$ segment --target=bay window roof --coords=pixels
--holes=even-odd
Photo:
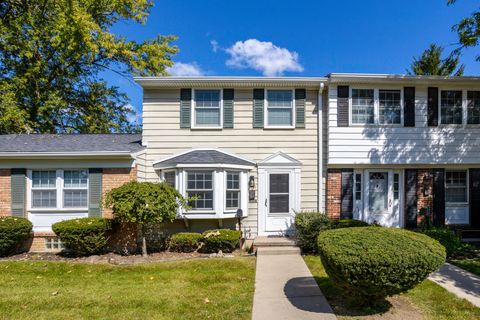
[[[155,169],[179,168],[186,167],[222,167],[229,168],[250,169],[255,166],[255,162],[228,152],[218,149],[205,149],[193,149],[167,158],[156,161],[153,164]]]

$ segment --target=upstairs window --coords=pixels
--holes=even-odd
[[[401,90],[379,90],[379,124],[401,124]]]
[[[293,127],[294,110],[293,95],[293,90],[267,90],[267,108],[266,117],[267,127]]]
[[[207,127],[217,128],[222,126],[221,119],[221,90],[195,90],[194,99],[194,127]]]
[[[445,176],[446,180],[445,189],[445,198],[447,203],[467,203],[467,171],[446,171]]]
[[[374,124],[374,89],[352,89],[352,124]]]
[[[197,209],[204,210],[213,210],[213,171],[194,171],[196,172],[188,171],[187,174],[187,187],[186,189],[187,197],[194,197],[196,198],[189,203],[193,210]]]
[[[468,124],[480,124],[480,91],[468,91],[467,94],[467,118]]]
[[[458,90],[452,91],[454,90],[441,90],[440,108],[441,120],[441,124],[462,124],[462,115],[463,111],[462,106],[462,91]]]

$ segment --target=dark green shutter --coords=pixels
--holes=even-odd
[[[19,217],[24,217],[25,211],[25,205],[26,183],[26,169],[11,169],[11,210],[12,216]]]
[[[233,128],[234,126],[234,89],[224,89],[223,92],[223,127],[226,128]]]
[[[264,89],[254,89],[253,92],[253,128],[263,128],[264,124]]]
[[[192,89],[188,88],[189,89],[181,89],[180,96],[180,128],[190,128],[191,126],[191,109],[192,93]]]
[[[306,94],[306,90],[304,89],[296,89],[295,92],[295,106],[296,118],[295,127],[298,128],[305,128],[305,116]]]
[[[101,213],[102,205],[101,203],[102,199],[102,169],[98,168],[90,168],[89,171],[89,196],[88,217],[101,217]]]

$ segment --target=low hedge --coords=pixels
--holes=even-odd
[[[203,238],[202,234],[198,233],[191,233],[186,232],[182,233],[178,233],[171,236],[169,244],[169,250],[175,252],[192,252],[196,251],[199,247],[202,239]]]
[[[202,234],[203,238],[202,240],[203,244],[201,251],[208,253],[215,253],[219,251],[226,252],[228,253],[234,251],[238,247],[241,235],[241,232],[237,230],[223,229],[218,229],[216,230],[210,230],[206,231]]]
[[[67,249],[78,255],[90,255],[104,253],[108,240],[108,233],[111,228],[111,223],[110,219],[100,218],[79,218],[81,219],[66,220],[53,224],[52,228],[53,230],[63,243]]]
[[[0,217],[0,256],[6,256],[15,253],[15,251],[21,244],[24,241],[30,236],[32,229],[32,223],[28,219],[19,217]]]
[[[372,304],[388,296],[407,291],[421,282],[432,272],[442,265],[445,261],[446,255],[444,247],[437,241],[425,235],[401,229],[385,228],[372,226],[365,227],[342,228],[323,232],[319,235],[318,242],[320,257],[327,273],[331,277],[333,283],[345,292],[345,296],[351,298],[352,303],[362,305]]]
[[[451,230],[447,228],[442,228],[438,227],[436,228],[432,228],[423,230],[422,233],[436,240],[445,247],[447,256],[452,257],[464,254],[471,250],[471,245],[464,243],[462,243],[460,238]]]
[[[327,229],[331,228],[331,221],[326,214],[319,212],[298,212],[295,216],[295,223],[297,243],[301,248],[303,253],[307,253],[314,254],[318,252],[317,247],[317,238],[320,232]]]
[[[343,228],[360,227],[364,227],[369,226],[369,224],[363,221],[350,219],[343,219],[339,220],[333,220],[331,226],[331,228],[336,229]]]

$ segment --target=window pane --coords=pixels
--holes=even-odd
[[[176,175],[175,171],[168,171],[164,172],[164,182],[168,185],[174,188],[176,187],[175,184],[175,179]]]
[[[195,90],[195,103],[196,107],[201,108],[219,108],[220,106],[220,91],[218,90]]]
[[[227,189],[239,189],[239,173],[235,173],[227,172]]]
[[[55,169],[50,171],[32,171],[32,184],[33,188],[55,188],[56,186],[56,173]]]
[[[388,177],[387,173],[381,172],[376,172],[374,173],[370,173],[369,180],[369,208],[370,212],[377,213],[384,213],[388,208]]]
[[[64,207],[69,208],[80,208],[87,207],[87,190],[64,190]]]
[[[220,109],[218,108],[199,108],[197,109],[196,110],[196,115],[195,117],[197,126],[219,126],[220,124]]]
[[[270,174],[270,193],[288,193],[289,191],[289,174]]]
[[[195,124],[198,126],[220,126],[220,90],[195,90]]]
[[[462,124],[462,91],[441,91],[441,124]]]
[[[355,200],[361,200],[362,198],[362,175],[360,174],[356,174],[355,179]]]
[[[55,208],[56,206],[56,190],[32,190],[32,207],[35,208]]]
[[[379,90],[379,122],[382,124],[401,124],[401,97],[400,90]]]
[[[467,201],[466,196],[466,188],[448,188],[446,191],[446,202],[459,202],[463,203]]]
[[[204,172],[201,171],[197,172],[187,172],[187,197],[196,197],[197,199],[189,202],[190,206],[194,209],[206,209],[213,210],[213,195],[212,172]]]
[[[394,174],[393,177],[393,186],[394,200],[398,200],[399,198],[399,174]]]
[[[267,90],[267,106],[268,104],[267,113],[268,113],[267,118],[268,125],[277,126],[289,126],[293,124],[293,99],[291,90]]]
[[[203,191],[187,191],[187,197],[195,197],[198,199],[190,201],[189,204],[192,208],[193,209],[208,209],[213,210],[213,192],[211,191],[201,192]]]
[[[374,89],[352,89],[352,123],[359,124],[374,124]]]
[[[64,187],[67,188],[87,188],[88,184],[88,174],[87,170],[65,170],[64,173]]]
[[[239,198],[240,192],[238,191],[227,191],[226,194],[226,207],[231,209],[232,208],[239,208]]]
[[[272,195],[271,193],[270,198],[270,213],[288,213],[289,211],[289,195],[287,194],[282,194]]]
[[[468,115],[467,117],[468,121],[468,124],[480,124],[480,91],[468,91],[467,96],[467,111]]]
[[[445,194],[446,202],[458,202],[463,203],[467,202],[467,175],[466,171],[446,171],[446,187]]]

